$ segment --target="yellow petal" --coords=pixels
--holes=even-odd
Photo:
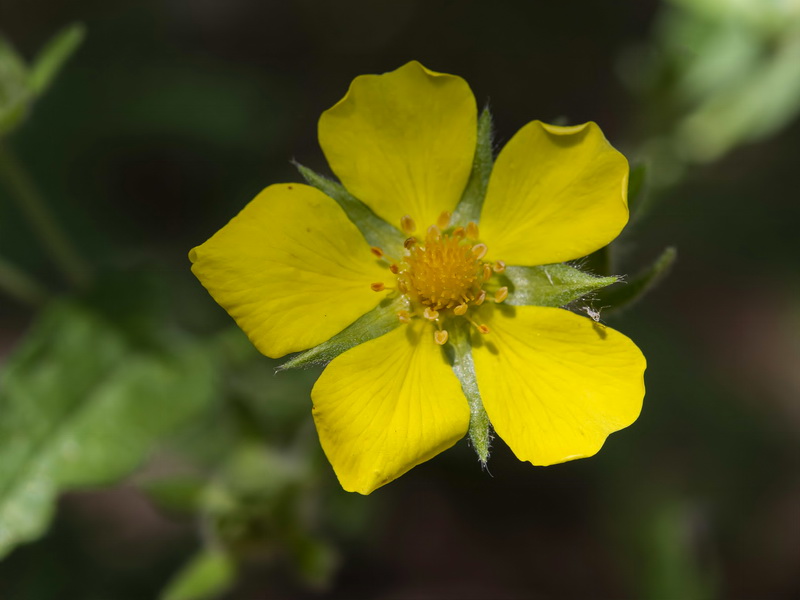
[[[442,211],[452,211],[460,199],[470,172],[476,144],[477,126],[477,110],[474,97],[467,83],[459,77],[430,71],[417,62],[412,61],[394,71],[381,75],[364,75],[354,79],[345,97],[321,116],[318,129],[320,144],[331,168],[346,188],[390,224],[398,226],[403,215],[409,214],[423,230],[434,223]]]
[[[537,465],[547,465],[593,455],[599,451],[608,435],[633,423],[640,413],[644,392],[643,374],[646,364],[643,355],[631,340],[619,332],[562,309],[531,306],[496,309],[488,322],[491,332],[477,340],[473,352],[477,379],[484,406],[497,433],[511,448],[519,459]]]
[[[190,251],[191,269],[216,301],[228,312],[261,352],[274,358],[319,344],[340,331],[376,305],[386,293],[372,291],[370,284],[391,278],[389,271],[380,267],[360,233],[337,204],[315,188],[300,184],[281,184],[267,187],[235,217],[206,242]]]
[[[466,434],[469,421],[469,408],[458,381],[444,357],[442,347],[434,343],[434,327],[419,319],[385,335],[355,347],[334,359],[322,374],[312,391],[313,413],[322,446],[344,490],[368,494],[453,445]]]
[[[627,195],[628,161],[607,142],[598,126],[593,122],[571,127],[558,127],[534,121],[525,126],[508,142],[499,155],[492,172],[480,220],[480,231],[493,259],[501,259],[508,264],[532,266],[566,261],[584,256],[606,245],[618,235],[628,220]]]

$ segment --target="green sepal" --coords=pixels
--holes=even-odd
[[[470,417],[468,433],[471,443],[477,454],[481,464],[485,467],[489,458],[491,442],[493,438],[491,424],[482,402],[477,382],[468,331],[461,323],[448,329],[451,333],[448,344],[444,347],[451,361],[453,371],[461,383],[462,390],[467,399],[470,410]]]
[[[309,185],[318,189],[337,202],[360,231],[369,244],[379,248],[389,255],[397,257],[402,256],[405,237],[400,231],[379,217],[367,206],[361,201],[349,193],[345,187],[339,183],[321,175],[295,161],[294,165]]]
[[[294,368],[302,368],[326,363],[347,350],[355,346],[388,333],[400,325],[397,313],[401,310],[409,310],[408,301],[402,295],[393,299],[389,298],[384,300],[376,307],[362,316],[349,326],[328,340],[311,349],[300,353],[278,367],[276,371],[281,371]]]
[[[461,199],[453,214],[451,222],[457,225],[465,225],[471,221],[478,223],[493,165],[493,149],[492,145],[493,127],[492,116],[487,106],[482,112],[478,120],[477,143],[471,173]]]
[[[635,276],[624,285],[600,292],[596,302],[608,308],[607,313],[613,313],[628,308],[634,304],[660,283],[669,272],[677,256],[677,250],[673,247],[667,247],[655,261],[647,268]]]
[[[237,571],[237,567],[233,558],[221,548],[204,548],[192,557],[189,561],[175,576],[161,595],[161,600],[210,600],[218,597],[234,585]]]
[[[52,38],[39,53],[31,65],[28,82],[31,90],[36,96],[42,94],[52,82],[68,59],[72,56],[84,40],[85,34],[85,27],[81,24],[72,24],[61,31]]]
[[[615,276],[599,277],[586,273],[565,263],[554,264],[532,267],[508,266],[500,277],[501,284],[508,286],[509,292],[505,304],[521,306],[530,305],[553,307],[562,307],[586,295],[618,282],[619,278]]]

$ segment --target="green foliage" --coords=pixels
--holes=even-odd
[[[38,54],[31,67],[28,83],[32,92],[36,95],[41,95],[50,85],[66,62],[83,42],[85,35],[85,27],[81,24],[73,24],[55,35]]]
[[[29,68],[7,40],[0,38],[0,136],[7,134],[21,124],[27,112],[29,104],[47,89],[70,56],[76,51],[84,37],[84,29],[82,25],[74,24],[63,30],[47,43]]]
[[[170,583],[161,597],[161,600],[208,600],[216,597],[233,585],[236,574],[236,566],[231,557],[221,549],[205,548],[192,558],[175,577]]]
[[[624,284],[599,292],[598,297],[598,304],[608,307],[608,312],[612,313],[628,308],[638,301],[659,284],[669,272],[677,256],[677,250],[673,247],[668,247],[662,253],[651,265]]]
[[[400,325],[397,314],[399,310],[408,309],[407,302],[401,295],[396,298],[384,300],[374,309],[363,315],[348,327],[325,342],[290,359],[277,369],[282,370],[309,366],[328,362],[343,352],[355,346],[385,334],[394,329]]]
[[[31,92],[28,86],[27,70],[23,61],[8,41],[0,38],[0,135],[6,134],[18,125],[24,117],[27,109],[27,105]]]
[[[465,225],[471,221],[478,223],[493,165],[493,149],[492,145],[493,129],[492,116],[487,106],[482,112],[478,121],[477,144],[471,173],[461,199],[453,214],[451,222],[455,224]]]
[[[402,256],[404,234],[373,213],[371,209],[358,199],[351,195],[343,185],[316,173],[312,170],[298,163],[294,164],[308,184],[318,189],[336,201],[346,213],[348,217],[358,228],[368,243],[372,246],[378,247],[388,254],[395,256]]]
[[[62,302],[50,306],[8,362],[0,377],[0,405],[4,416],[0,426],[0,554],[4,554],[18,544],[35,539],[45,531],[53,512],[56,496],[64,490],[109,483],[122,477],[143,462],[163,435],[207,407],[215,386],[214,367],[204,349],[179,336],[168,336],[155,346],[130,337],[123,328],[92,310],[75,302]]]
[[[208,524],[211,544],[218,545],[237,561],[271,561],[289,559],[298,577],[311,587],[319,587],[327,584],[338,561],[336,554],[328,544],[314,534],[316,512],[313,468],[306,438],[302,433],[292,448],[282,451],[253,442],[242,443],[234,450],[217,478],[210,483],[204,494],[202,510],[203,517]]]
[[[567,264],[553,264],[533,267],[510,266],[506,268],[500,281],[510,289],[505,303],[511,305],[531,305],[555,307],[562,307],[586,295],[618,282],[619,278],[615,276],[599,277],[586,273]]]
[[[647,185],[647,173],[648,169],[646,163],[641,163],[631,167],[629,176],[627,198],[630,217],[631,221],[636,221],[645,214],[648,207]]]

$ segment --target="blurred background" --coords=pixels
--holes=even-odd
[[[800,162],[800,2],[791,0],[461,1],[341,2],[226,0],[0,0],[0,179],[0,554],[0,597],[9,599],[512,598],[800,598]],[[636,168],[642,185],[632,223],[610,251],[614,273],[661,275],[662,283],[634,306],[601,312],[604,321],[633,338],[649,360],[644,411],[635,425],[611,436],[597,457],[543,469],[519,462],[498,438],[486,473],[465,441],[367,497],[342,492],[319,447],[311,418],[309,392],[318,371],[272,373],[277,363],[257,354],[189,272],[188,249],[204,241],[270,183],[300,180],[289,159],[328,172],[316,140],[317,117],[344,94],[353,76],[390,71],[411,59],[464,78],[494,113],[498,148],[530,119],[573,124],[593,119]],[[666,247],[677,247],[678,258],[668,276],[658,259]],[[29,90],[20,74],[28,67],[38,78]]]

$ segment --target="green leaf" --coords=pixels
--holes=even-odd
[[[39,53],[32,64],[29,76],[29,85],[32,92],[37,95],[42,94],[52,82],[65,63],[77,49],[85,38],[85,27],[81,24],[72,24],[53,37]]]
[[[631,168],[628,186],[628,204],[630,216],[630,221],[633,223],[638,221],[647,215],[653,204],[653,197],[648,187],[648,165],[645,163],[641,163]]]
[[[158,439],[206,406],[215,388],[214,366],[203,349],[182,339],[166,339],[161,348],[148,348],[132,342],[113,323],[74,303],[58,303],[48,308],[0,374],[0,479],[0,557],[17,544],[35,539],[44,532],[53,513],[56,496],[64,490],[113,482],[136,467],[149,455]]]
[[[385,334],[399,326],[400,322],[397,315],[399,310],[408,309],[408,302],[401,295],[396,298],[384,300],[375,308],[358,319],[348,327],[325,342],[290,359],[279,367],[278,371],[326,363],[345,351],[355,346]]]
[[[662,253],[650,266],[623,285],[599,292],[597,302],[608,307],[608,313],[613,313],[631,306],[656,286],[669,272],[676,258],[677,254],[675,247],[668,247]]]
[[[477,143],[472,170],[462,197],[453,214],[451,222],[455,224],[465,225],[471,221],[478,223],[493,165],[493,152],[492,143],[493,131],[492,116],[487,106],[482,112],[478,121]]]
[[[221,549],[207,548],[202,550],[191,559],[179,572],[169,584],[161,596],[161,600],[204,600],[218,597],[234,584],[236,573],[236,566],[232,558]]]
[[[489,458],[491,441],[492,441],[491,424],[483,405],[477,383],[468,332],[463,328],[453,327],[451,332],[450,343],[445,346],[445,351],[449,353],[453,371],[460,381],[462,389],[468,401],[470,409],[470,418],[468,435],[482,465],[485,466]]]
[[[615,276],[599,277],[586,273],[566,264],[560,263],[533,267],[510,266],[506,268],[500,279],[502,284],[508,286],[509,294],[505,303],[511,305],[531,305],[555,307],[561,307],[588,294],[617,282],[619,278]]]
[[[380,248],[389,256],[399,257],[403,256],[403,243],[406,236],[397,229],[373,213],[371,209],[358,199],[353,196],[339,183],[329,179],[296,162],[295,166],[308,184],[318,189],[336,201],[346,213],[348,217],[358,228],[368,243],[372,246]]]
[[[31,98],[31,92],[28,82],[28,73],[25,63],[8,41],[0,36],[0,135],[6,134],[20,124],[26,114],[28,104]]]

